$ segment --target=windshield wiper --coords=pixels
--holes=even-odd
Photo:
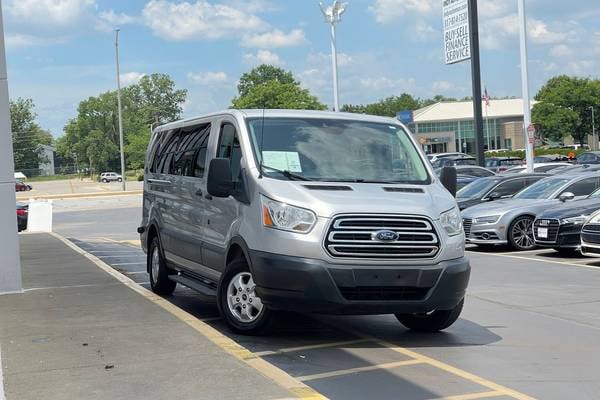
[[[262,168],[265,168],[271,171],[282,174],[285,177],[291,180],[309,181],[313,181],[314,180],[307,177],[293,173],[288,170],[281,170],[271,167],[263,165]]]

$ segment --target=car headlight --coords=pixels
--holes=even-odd
[[[499,215],[490,215],[492,216],[488,216],[478,217],[473,219],[473,225],[493,224],[497,223],[501,216]]]
[[[316,223],[317,218],[315,213],[309,210],[302,208],[293,206],[267,198],[268,197],[262,196],[262,206],[263,222],[264,226],[281,230],[302,233],[308,233]]]
[[[561,222],[563,224],[569,224],[580,225],[585,223],[589,217],[589,215],[581,215],[579,216],[567,218],[562,219]]]
[[[462,220],[460,212],[457,206],[454,208],[440,214],[440,222],[443,227],[449,236],[454,236],[462,233]]]
[[[594,224],[600,224],[600,212],[598,212],[592,216],[588,221],[587,219],[587,223]]]

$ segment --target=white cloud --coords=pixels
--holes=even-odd
[[[410,90],[415,88],[416,81],[414,78],[404,79],[393,79],[381,76],[383,77],[371,78],[364,78],[360,79],[360,84],[365,88],[375,90],[380,90],[385,89],[390,92],[394,90]]]
[[[307,60],[311,65],[330,66],[331,64],[331,54],[325,53],[319,52],[321,53],[312,53],[308,55]],[[354,61],[353,57],[347,53],[343,53],[338,52],[337,55],[338,67],[345,67],[351,65]]]
[[[250,35],[245,35],[242,40],[241,44],[245,47],[264,48],[268,48],[291,47],[300,45],[306,43],[305,32],[301,29],[295,29],[286,34],[286,33],[277,29],[275,29],[269,32],[261,33]]]
[[[46,45],[59,44],[64,42],[66,38],[60,37],[46,37],[24,34],[7,34],[5,38],[6,46],[9,50],[19,48],[35,46],[42,46]]]
[[[113,30],[117,27],[130,24],[137,23],[140,19],[137,17],[131,16],[124,13],[117,14],[113,9],[105,11],[99,13],[96,27],[100,30],[107,31]]]
[[[226,82],[229,78],[225,72],[200,72],[194,73],[190,72],[188,75],[188,79],[193,82],[197,84],[204,85],[209,85],[213,84]]]
[[[120,74],[120,78],[122,86],[127,86],[129,85],[138,83],[140,79],[146,75],[147,74],[143,73],[132,71],[133,72],[129,72]]]
[[[286,64],[277,54],[272,52],[268,50],[261,49],[255,54],[250,53],[244,54],[243,59],[246,64],[250,65],[269,64],[269,65],[282,66]]]
[[[175,41],[190,40],[217,39],[227,37],[235,37],[245,33],[261,31],[267,28],[267,24],[262,19],[243,9],[231,7],[225,4],[213,3],[203,0],[199,0],[191,3],[187,1],[179,2],[164,0],[150,0],[144,7],[142,14],[144,22],[153,30],[154,34],[162,38]]]
[[[545,22],[538,20],[534,19],[530,19],[528,23],[528,36],[533,42],[541,44],[553,44],[563,42],[567,38],[567,34],[562,32],[552,31],[550,30]]]
[[[563,44],[562,44],[554,46],[550,51],[550,54],[554,57],[563,57],[567,56],[571,54],[571,49],[567,46]]]
[[[432,25],[423,20],[418,20],[415,24],[414,33],[417,38],[421,40],[426,40],[436,36],[438,32],[436,30]]]
[[[384,24],[390,23],[405,15],[408,12],[412,12],[422,14],[431,14],[441,9],[440,2],[435,0],[376,0],[374,5],[369,6],[369,11],[374,14],[377,22]]]
[[[453,82],[445,81],[441,80],[443,81],[437,81],[433,82],[432,86],[432,90],[437,93],[448,93],[456,90],[456,86]]]
[[[5,7],[7,16],[18,21],[26,21],[28,25],[47,28],[56,27],[68,27],[74,24],[79,24],[82,18],[95,10],[97,1],[92,0],[9,0]]]

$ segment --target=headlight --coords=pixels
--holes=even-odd
[[[264,226],[277,229],[300,233],[307,233],[312,229],[316,222],[316,216],[314,212],[306,209],[293,206],[272,200],[266,197],[262,196],[262,206],[263,222]]]
[[[490,216],[486,216],[475,218],[473,220],[473,225],[492,224],[493,224],[497,223],[501,216],[499,215],[494,215]]]
[[[570,224],[579,225],[584,224],[587,220],[589,216],[587,215],[581,215],[576,217],[566,218],[562,219],[561,222],[563,224]]]
[[[596,224],[600,224],[600,213],[597,212],[597,213],[592,216],[587,222],[587,223]]]
[[[443,227],[449,236],[454,236],[462,233],[462,221],[460,212],[457,206],[455,208],[445,212],[440,215],[440,222]]]

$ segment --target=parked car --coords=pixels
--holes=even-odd
[[[586,256],[595,257],[600,257],[600,211],[597,211],[583,224],[581,236],[581,253]]]
[[[18,233],[27,229],[28,213],[28,205],[26,204],[20,203],[16,203],[16,213],[17,217]]]
[[[577,157],[577,164],[600,164],[600,151],[591,151],[582,154]]]
[[[433,164],[440,159],[444,158],[453,157],[470,157],[468,154],[459,152],[451,152],[447,153],[442,153],[428,154],[427,157],[432,164]]]
[[[113,182],[115,181],[122,182],[123,179],[122,176],[114,172],[105,172],[100,174],[99,180],[104,183]]]
[[[519,166],[523,164],[523,160],[517,157],[490,157],[492,158],[487,158],[485,163],[485,167],[496,173],[500,173],[505,171],[511,167],[515,166]]]
[[[555,175],[569,174],[580,173],[585,173],[589,172],[600,171],[600,164],[570,164],[569,166],[561,167],[548,171],[548,174]]]
[[[15,191],[19,192],[20,191],[28,191],[32,190],[32,186],[21,181],[17,180],[16,182],[15,180]]]
[[[457,175],[457,185],[456,187],[457,191],[477,180],[481,178],[473,176],[465,175]]]
[[[492,177],[484,178],[479,179],[461,189],[457,193],[457,201],[461,211],[469,207],[486,202],[493,201],[505,198],[510,198],[520,191],[547,176],[543,174],[519,174],[517,175],[496,175]]]
[[[558,162],[552,162],[550,163],[534,163],[533,169],[535,173],[546,173],[550,172],[555,169],[560,168],[565,168],[570,167],[574,164]],[[512,167],[506,170],[504,173],[527,173],[527,165],[522,165],[520,166]]]
[[[600,173],[581,174],[554,176],[548,177],[537,182],[518,193],[512,198],[478,205],[468,208],[462,212],[464,229],[467,237],[467,242],[479,245],[508,245],[512,248],[518,250],[531,250],[536,246],[533,234],[533,223],[537,214],[554,205],[575,199],[586,197],[600,187]]]
[[[543,155],[535,156],[534,159],[534,163],[544,163],[561,162],[565,162],[569,161],[569,157],[559,154],[550,154],[548,155]]]
[[[459,156],[447,157],[438,159],[438,160],[431,164],[436,169],[442,168],[448,166],[462,166],[466,165],[473,166],[477,166],[477,161],[474,157],[461,155]]]
[[[150,285],[155,294],[171,294],[178,283],[214,297],[224,320],[233,331],[249,334],[266,329],[276,310],[344,314],[394,314],[401,323],[416,331],[439,331],[451,325],[460,315],[470,271],[469,262],[464,256],[464,241],[459,210],[449,189],[455,185],[449,173],[437,179],[410,132],[396,119],[354,114],[290,110],[229,110],[207,116],[171,123],[156,129],[150,141],[146,160],[142,221],[138,230],[147,259]]]
[[[534,222],[534,226],[533,231],[536,245],[540,247],[550,247],[561,253],[567,254],[571,254],[580,248],[581,242],[581,231],[583,225],[595,211],[600,210],[600,190],[597,190],[585,199],[580,200],[559,205],[550,209],[544,211],[539,214]]]
[[[496,175],[495,173],[485,168],[474,165],[456,165],[455,168],[458,175],[470,176],[475,177],[487,177]],[[439,169],[435,169],[435,174],[439,176],[441,174],[442,168],[437,168]]]

